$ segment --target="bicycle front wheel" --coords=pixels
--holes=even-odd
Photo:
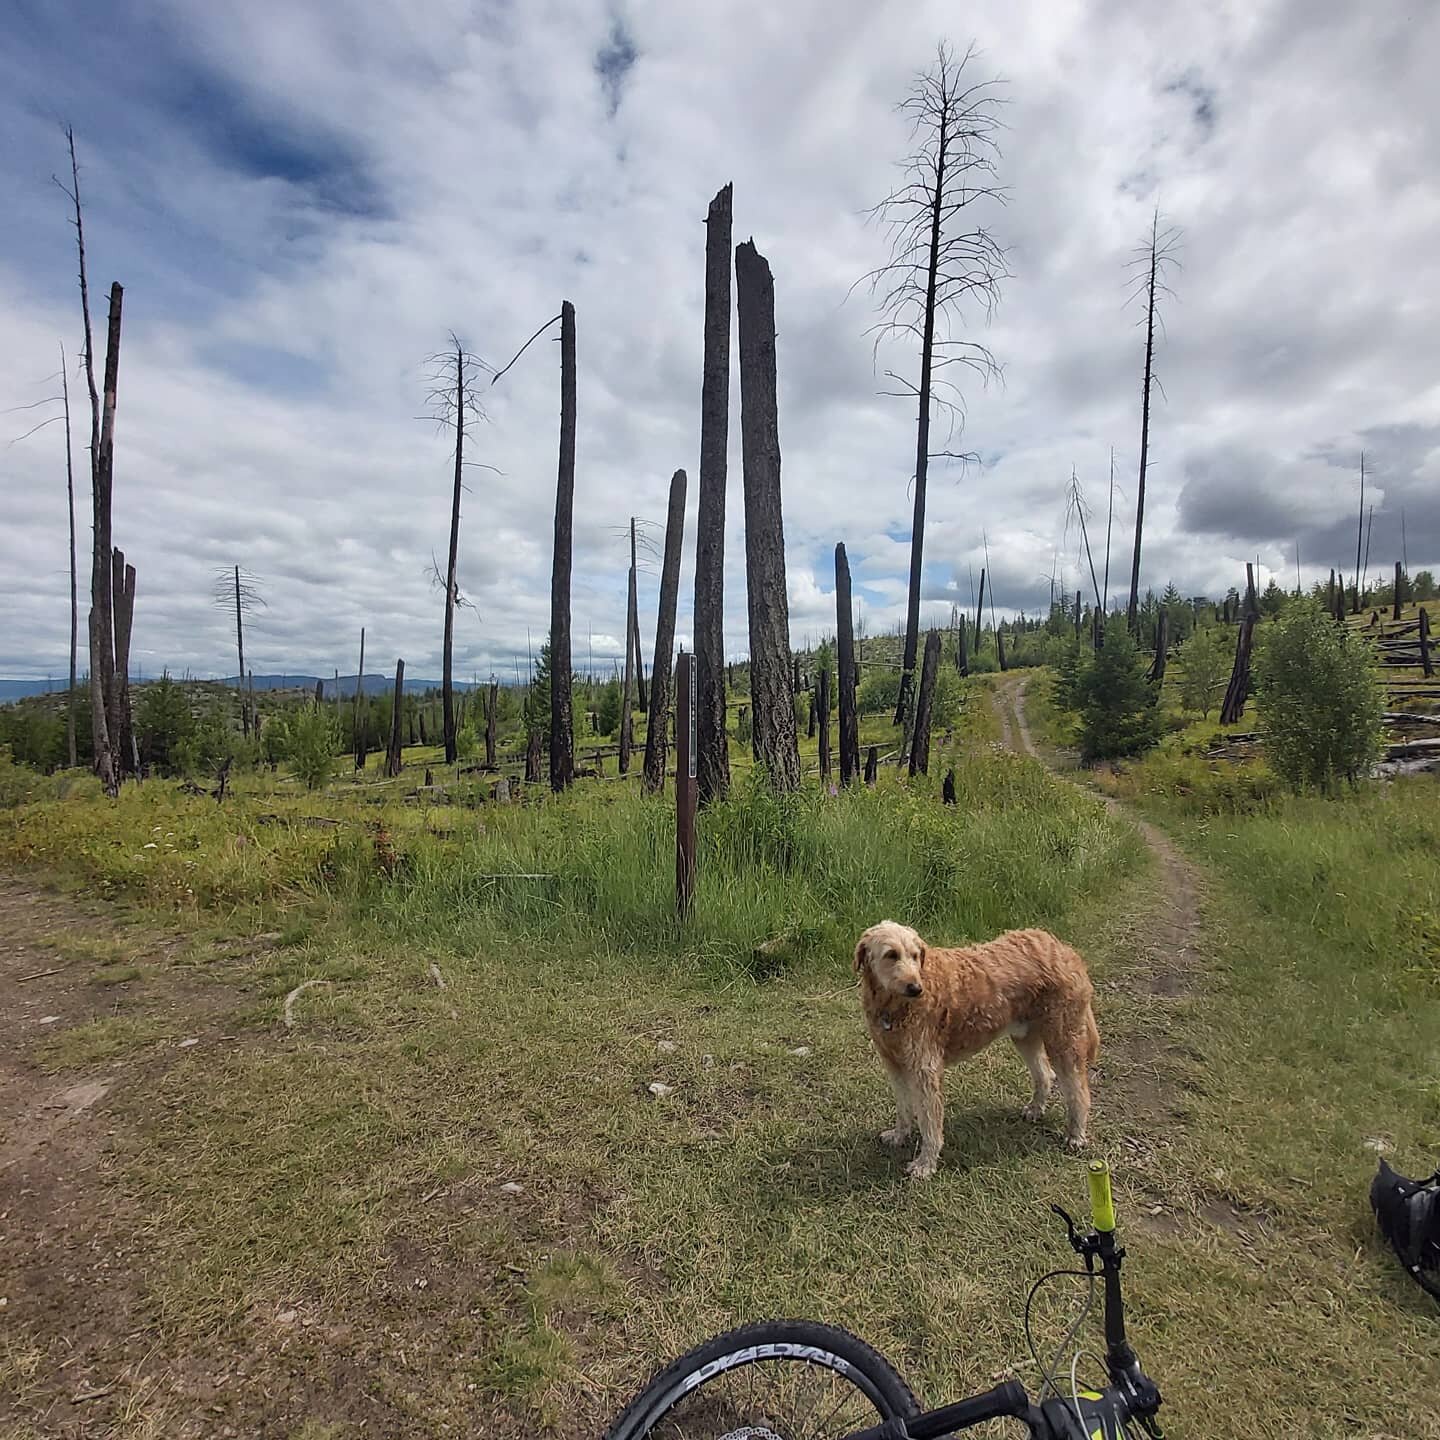
[[[700,1345],[665,1367],[630,1403],[608,1432],[605,1440],[833,1440],[896,1416],[911,1417],[920,1409],[906,1383],[882,1355],[843,1329],[808,1321],[771,1321],[741,1327]]]

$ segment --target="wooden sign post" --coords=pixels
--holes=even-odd
[[[676,801],[677,813],[676,896],[677,912],[682,919],[688,914],[693,896],[696,864],[695,825],[697,790],[697,751],[696,734],[697,708],[695,656],[681,652],[678,660],[676,674]]]

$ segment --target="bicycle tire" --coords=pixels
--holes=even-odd
[[[629,1403],[604,1436],[604,1440],[647,1440],[668,1414],[703,1389],[708,1382],[749,1365],[790,1360],[827,1369],[854,1386],[874,1408],[875,1415],[841,1433],[898,1416],[908,1418],[920,1413],[920,1406],[908,1385],[885,1357],[861,1339],[838,1327],[806,1320],[761,1321],[734,1329],[693,1348],[659,1371]]]

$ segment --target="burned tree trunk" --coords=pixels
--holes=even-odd
[[[492,679],[487,692],[485,744],[485,765],[492,770],[496,765],[497,715],[499,682]]]
[[[986,580],[986,570],[982,568],[980,580],[975,626],[974,653],[978,658],[982,648],[982,634],[983,614]]]
[[[1333,566],[1330,571],[1327,593],[1327,611],[1332,618],[1337,618],[1336,595],[1336,576]]]
[[[542,732],[537,728],[528,732],[525,762],[525,781],[530,784],[540,783],[542,767]]]
[[[78,634],[78,575],[71,424],[68,391],[68,369],[62,344],[62,388],[65,434],[67,491],[69,526],[70,592],[70,655],[67,709],[67,755],[69,768],[74,769],[78,764],[76,725],[76,705]]]
[[[630,517],[630,564],[628,578],[626,629],[626,654],[621,707],[618,768],[621,776],[628,774],[633,737],[633,673],[636,655],[636,639],[638,634],[635,519]]]
[[[1419,654],[1423,673],[1426,678],[1432,678],[1434,674],[1430,643],[1431,626],[1428,611],[1421,606],[1418,618],[1418,632]]]
[[[807,724],[806,731],[807,739],[815,739],[817,723],[817,693],[812,689],[809,696]]]
[[[136,580],[136,567],[126,564],[123,552],[117,548],[112,551],[112,603],[114,619],[118,727],[114,735],[113,752],[118,777],[139,774],[139,757],[133,730],[128,665],[131,641]]]
[[[458,592],[457,568],[466,412],[467,408],[465,380],[466,360],[464,351],[457,338],[454,349],[455,381],[454,410],[455,444],[453,486],[443,633],[442,684],[444,758],[447,764],[455,764],[458,757],[457,732],[454,710],[453,675],[453,647],[454,615]]]
[[[1078,645],[1081,637],[1083,615],[1082,606],[1082,596],[1081,591],[1077,589],[1074,617],[1075,638]]]
[[[1008,669],[1004,644],[1004,634],[997,626],[995,631],[997,647],[997,658],[1000,671],[1004,672]]]
[[[730,348],[732,188],[728,183],[712,199],[707,217],[704,338],[702,381],[699,492],[695,565],[694,646],[696,673],[697,799],[701,807],[728,794],[729,780],[724,661],[723,596]]]
[[[367,746],[361,711],[364,672],[365,628],[361,628],[360,653],[353,704],[352,725],[352,734],[354,758],[354,768],[358,771],[365,767],[367,755]]]
[[[1158,685],[1162,683],[1166,672],[1168,647],[1168,611],[1162,607],[1158,614],[1154,655],[1147,677],[1150,682]]]
[[[742,439],[754,756],[767,772],[772,786],[781,792],[797,789],[800,780],[791,668],[781,492],[781,457],[778,434],[773,280],[768,263],[750,240],[735,249],[742,414]]]
[[[1402,615],[1403,576],[1401,561],[1396,560],[1394,568],[1394,586],[1392,619],[1398,622]]]
[[[913,736],[910,748],[909,773],[913,776],[918,773],[928,773],[930,750],[934,691],[939,667],[940,643],[939,632],[932,629],[927,635],[917,701]]]
[[[942,789],[942,799],[944,804],[953,806],[957,804],[957,797],[954,768],[948,770],[944,778]]]
[[[840,767],[841,785],[847,787],[853,784],[859,770],[859,746],[851,578],[845,546],[840,542],[835,549],[837,621],[837,657]]]
[[[658,793],[663,790],[666,764],[667,717],[670,703],[670,681],[682,551],[687,477],[684,469],[677,469],[671,479],[661,580],[642,785],[647,792]]]
[[[92,702],[96,768],[108,796],[117,794],[121,764],[114,748],[118,741],[118,698],[115,692],[111,523],[114,421],[117,395],[123,288],[116,282],[111,289],[103,388],[103,409],[98,444],[92,463],[94,525],[92,568],[92,602],[90,622]]]
[[[818,674],[815,694],[819,733],[818,756],[822,784],[829,785],[832,770],[830,713],[831,707],[831,672],[823,668]]]
[[[423,746],[428,746],[429,742],[424,709],[421,709],[418,716],[419,743]]]
[[[402,736],[404,679],[404,661],[400,658],[397,663],[393,695],[391,725],[385,768],[385,775],[393,778],[401,773],[403,758]]]
[[[864,770],[863,780],[865,785],[873,787],[877,783],[878,767],[878,747],[872,745],[867,749]]]
[[[1235,659],[1230,680],[1221,707],[1219,719],[1222,725],[1232,725],[1238,722],[1243,714],[1250,692],[1251,679],[1250,668],[1254,629],[1257,618],[1257,612],[1252,565],[1247,563],[1247,582],[1245,611],[1240,623]]]
[[[968,625],[962,615],[956,633],[957,648],[956,653],[957,670],[962,677],[968,676],[969,670],[968,643],[967,644]]]
[[[552,574],[550,649],[551,664],[550,683],[551,714],[549,770],[552,791],[561,792],[572,783],[574,768],[574,745],[572,712],[571,637],[571,584],[576,434],[576,339],[574,306],[567,300],[561,304],[561,418]]]

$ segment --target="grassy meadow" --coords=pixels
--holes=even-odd
[[[1102,1036],[1093,1147],[1116,1168],[1136,1342],[1167,1393],[1173,1434],[1440,1436],[1434,1318],[1376,1241],[1365,1198],[1378,1144],[1412,1172],[1427,1166],[1440,1115],[1435,880],[1440,821],[1433,782],[1413,781],[1327,802],[1289,800],[1269,786],[1204,805],[1147,788],[1143,765],[1106,779],[1175,836],[1194,862],[1200,923],[1181,985],[1154,984],[1162,874],[1133,824],[1091,793],[996,745],[995,681],[968,682],[963,712],[926,781],[883,774],[879,790],[773,799],[738,764],[734,795],[702,817],[696,910],[682,927],[673,917],[673,806],[614,779],[586,780],[563,802],[467,805],[406,798],[437,753],[414,749],[394,786],[371,775],[309,794],[284,775],[242,775],[224,804],[153,780],[106,804],[82,781],[0,812],[0,863],[108,910],[35,939],[83,988],[64,1024],[25,1032],[24,1066],[59,1083],[110,1076],[106,1235],[132,1258],[125,1339],[111,1342],[117,1385],[89,1417],[115,1436],[178,1435],[201,1409],[214,1429],[285,1436],[596,1434],[655,1364],[719,1330],[767,1315],[808,1315],[849,1326],[888,1353],[921,1395],[938,1403],[1014,1372],[1034,1385],[1020,1327],[1025,1288],[1068,1255],[1048,1203],[1083,1208],[1084,1164],[1062,1152],[1059,1110],[1040,1128],[1019,1118],[1029,1085],[1018,1057],[999,1045],[950,1076],[946,1148],[936,1180],[916,1187],[874,1136],[890,1122],[888,1088],[861,1029],[848,957],[859,928],[888,914],[948,942],[1041,923],[1080,946],[1092,965]],[[0,1435],[45,1435],[70,1340],[10,1283],[0,1356]],[[1063,740],[1037,675],[1028,685],[1031,725]],[[953,765],[959,804],[941,806],[938,778]],[[874,716],[863,738],[885,746],[893,732]]]

